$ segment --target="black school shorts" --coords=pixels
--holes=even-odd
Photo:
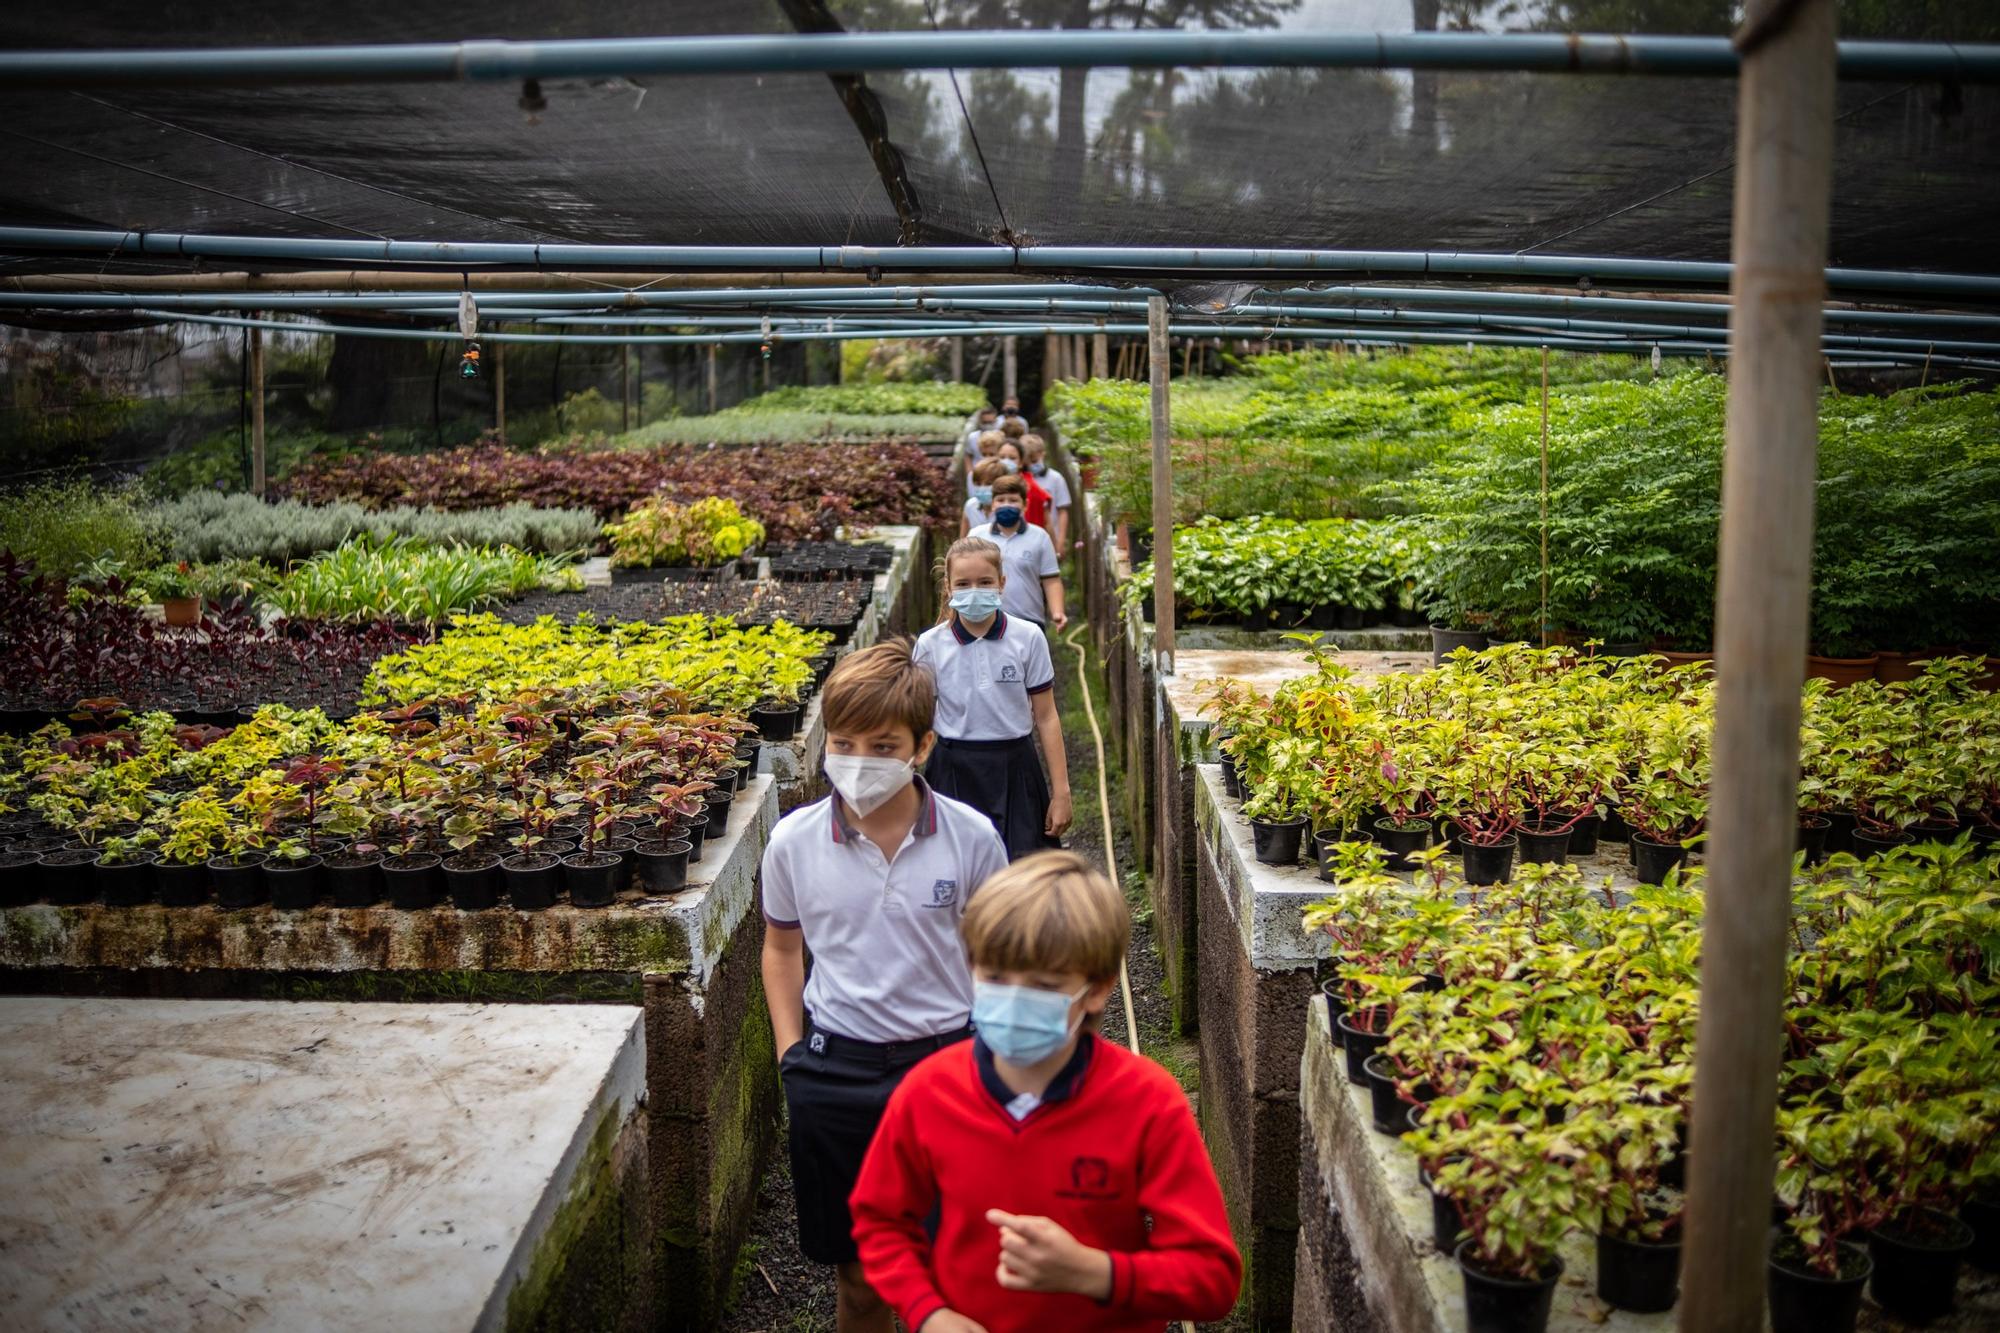
[[[970,1036],[970,1028],[918,1042],[883,1045],[866,1043],[808,1027],[806,1036],[787,1051],[779,1063],[789,1119],[789,1153],[798,1217],[800,1249],[807,1259],[828,1265],[858,1261],[848,1202],[866,1154],[892,1093],[912,1067],[934,1052]]]

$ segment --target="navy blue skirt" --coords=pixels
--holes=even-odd
[[[987,815],[1002,838],[1011,860],[1060,844],[1044,834],[1050,795],[1033,735],[1007,740],[952,740],[939,738],[927,763],[924,776],[934,790],[965,803]]]

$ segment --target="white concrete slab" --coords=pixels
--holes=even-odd
[[[644,1090],[640,1010],[606,1006],[480,1006],[0,998],[0,1327],[11,1329],[399,1329],[450,1330],[498,1327],[517,1274],[530,1259],[603,1115],[629,1116]]]

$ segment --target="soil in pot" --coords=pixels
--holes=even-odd
[[[1387,817],[1374,821],[1371,831],[1375,841],[1389,853],[1387,868],[1391,870],[1410,870],[1414,864],[1409,858],[1422,851],[1429,845],[1432,831],[1431,821],[1417,820],[1401,826]]]
[[[1519,837],[1511,834],[1492,844],[1478,844],[1461,840],[1460,845],[1463,861],[1464,878],[1469,885],[1488,885],[1504,883],[1510,878],[1514,856],[1519,844]]]
[[[216,857],[208,862],[210,881],[215,891],[218,906],[227,910],[243,909],[267,901],[269,890],[262,870],[265,858],[262,854],[248,854],[240,857]]]
[[[796,704],[785,705],[769,704],[755,706],[751,711],[751,720],[756,726],[759,734],[765,741],[788,741],[796,736],[802,709]]]
[[[605,851],[593,853],[576,853],[562,858],[563,879],[572,905],[579,908],[600,908],[610,906],[615,898],[618,874],[623,864],[621,856],[614,852]]]
[[[1866,1249],[1850,1242],[1838,1242],[1842,1265],[1837,1277],[1829,1277],[1812,1268],[1802,1245],[1782,1230],[1774,1238],[1767,1270],[1767,1293],[1773,1333],[1852,1333],[1857,1321],[1862,1292],[1874,1268]]]
[[[500,857],[489,853],[462,852],[445,859],[441,866],[446,893],[454,907],[462,911],[482,910],[496,906],[498,901]]]
[[[542,910],[554,905],[562,883],[562,867],[560,858],[552,854],[538,852],[517,854],[506,858],[501,862],[501,877],[513,906],[522,910]]]
[[[1658,885],[1663,883],[1668,872],[1686,861],[1687,849],[1678,842],[1659,841],[1634,832],[1629,839],[1635,876],[1643,883]]]
[[[1524,824],[1518,833],[1520,858],[1523,863],[1543,863],[1566,864],[1572,840],[1573,828],[1550,825]]]
[[[1295,865],[1298,861],[1302,837],[1306,827],[1305,818],[1283,821],[1251,820],[1255,859],[1260,863],[1276,865]]]
[[[1924,1209],[1874,1229],[1867,1242],[1874,1269],[1868,1293],[1889,1314],[1912,1324],[1926,1324],[1953,1310],[1960,1266],[1974,1244],[1974,1232],[1964,1221],[1936,1210]]]
[[[1490,1272],[1480,1265],[1474,1252],[1475,1242],[1469,1239],[1458,1246],[1456,1256],[1463,1279],[1468,1333],[1538,1333],[1547,1327],[1555,1287],[1564,1269],[1560,1259],[1551,1259],[1534,1280]]]
[[[1638,1313],[1658,1313],[1672,1308],[1678,1297],[1678,1275],[1681,1252],[1680,1242],[1644,1242],[1601,1233],[1596,1237],[1596,1288],[1599,1298],[1615,1308]]]
[[[1365,1061],[1388,1044],[1387,1020],[1380,1010],[1362,1011],[1373,1020],[1370,1024],[1377,1031],[1365,1031],[1354,1021],[1357,1015],[1344,1012],[1336,1021],[1344,1050],[1346,1075],[1349,1082],[1356,1086],[1366,1086]]]
[[[385,891],[381,870],[383,856],[379,853],[358,853],[348,852],[326,857],[326,876],[332,903],[335,907],[348,908],[370,907],[381,901]]]
[[[1825,859],[1827,835],[1830,828],[1830,821],[1822,816],[1803,815],[1799,818],[1797,833],[1797,849],[1805,854],[1807,865],[1816,864]]]
[[[152,901],[154,896],[156,857],[154,853],[144,852],[131,859],[117,863],[107,863],[100,858],[95,864],[93,876],[96,896],[100,896],[107,906],[120,907],[138,906]]]
[[[1467,648],[1477,653],[1487,648],[1487,635],[1482,631],[1459,631],[1433,622],[1430,627],[1433,644],[1433,664],[1438,666],[1453,652],[1460,648]]]
[[[426,853],[386,858],[382,863],[381,868],[391,906],[401,910],[427,910],[437,906],[439,894],[441,857]]]
[[[263,867],[272,905],[279,910],[302,910],[312,907],[319,901],[324,889],[324,861],[317,854],[296,859],[268,858]]]
[[[635,848],[634,886],[647,895],[664,896],[678,892],[686,886],[688,858],[691,848],[684,839],[660,842],[642,842]]]

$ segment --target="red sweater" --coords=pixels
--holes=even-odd
[[[1230,1234],[1221,1193],[1186,1096],[1170,1075],[1150,1061],[1094,1036],[1036,1110],[1017,1122],[998,1099],[1006,1091],[983,1080],[973,1042],[962,1042],[921,1062],[892,1095],[851,1197],[854,1231],[867,1279],[913,1331],[942,1307],[982,1323],[989,1333],[1157,1330],[1169,1319],[1218,1320],[1230,1313],[1240,1286],[1243,1266]],[[998,1285],[999,1231],[984,1219],[988,1208],[1052,1218],[1085,1244],[1111,1253],[1114,1283],[1107,1303],[1076,1295],[1015,1292]],[[924,1224],[936,1206],[939,1217],[936,1243],[929,1241]]]

